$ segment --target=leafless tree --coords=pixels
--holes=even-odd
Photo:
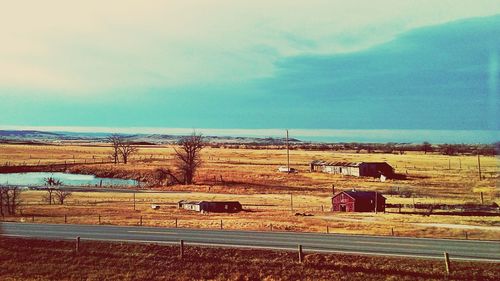
[[[8,211],[8,194],[7,196],[8,187],[6,186],[0,186],[0,214],[3,218]]]
[[[178,171],[181,173],[184,184],[192,184],[195,173],[197,169],[202,163],[200,155],[200,151],[204,148],[204,140],[202,135],[194,132],[189,136],[181,138],[178,144],[181,148],[175,149],[175,165]]]
[[[4,213],[4,190],[3,186],[0,186],[0,214],[3,218],[5,214]]]
[[[119,145],[119,151],[122,157],[124,164],[127,164],[130,156],[135,153],[138,152],[138,148],[133,145],[130,141],[122,140]]]
[[[55,201],[53,192],[54,193],[62,183],[60,180],[52,177],[47,177],[49,178],[45,178],[44,181],[46,186],[45,190],[47,191],[47,194],[43,196],[43,200],[49,203],[49,205],[53,205],[51,204]]]
[[[119,160],[119,151],[120,143],[123,141],[123,137],[117,134],[111,134],[107,139],[107,140],[111,145],[113,149],[111,156],[114,161],[114,164],[118,164]]]
[[[170,171],[170,169],[161,168],[157,168],[151,173],[150,178],[150,183],[154,186],[161,186],[179,183],[180,182],[176,176]]]
[[[0,214],[2,217],[6,215],[14,215],[21,202],[20,195],[21,191],[22,190],[17,187],[7,186],[0,186]]]
[[[57,200],[59,203],[59,204],[63,205],[66,199],[72,196],[72,193],[69,191],[60,189],[56,189],[54,195]]]

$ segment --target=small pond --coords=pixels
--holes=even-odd
[[[0,184],[18,185],[25,186],[40,186],[44,185],[44,179],[50,177],[60,180],[64,185],[71,186],[98,186],[102,183],[103,186],[137,186],[137,180],[132,180],[109,178],[102,178],[92,175],[78,174],[74,174],[58,172],[28,172],[26,173],[12,173],[0,174]]]

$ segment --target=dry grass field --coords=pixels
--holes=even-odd
[[[403,155],[358,153],[347,151],[308,151],[294,150],[290,152],[291,166],[298,169],[300,173],[292,174],[277,173],[277,168],[286,162],[286,150],[274,149],[251,150],[244,149],[207,148],[202,151],[203,165],[195,177],[196,185],[156,186],[149,187],[151,191],[174,191],[178,193],[136,193],[136,211],[133,210],[132,194],[109,192],[75,192],[65,205],[48,205],[42,201],[43,191],[27,191],[23,193],[22,215],[4,219],[20,221],[31,220],[64,223],[64,214],[68,223],[98,223],[98,215],[101,215],[101,223],[133,225],[139,223],[141,215],[144,225],[174,226],[176,218],[180,227],[218,228],[222,219],[224,228],[269,230],[278,231],[302,231],[325,232],[328,225],[330,232],[375,234],[390,235],[392,227],[397,235],[431,237],[464,238],[466,232],[469,239],[500,239],[500,216],[480,216],[400,214],[393,210],[388,213],[329,213],[331,186],[335,185],[336,191],[352,189],[379,191],[386,194],[399,190],[412,196],[388,195],[388,203],[396,204],[431,203],[458,204],[480,202],[480,191],[484,194],[485,204],[499,203],[498,172],[498,159],[494,157],[481,157],[481,168],[483,179],[479,180],[476,156],[446,156],[434,154],[408,153]],[[145,179],[150,172],[159,167],[172,168],[173,146],[143,146],[128,165],[102,164],[109,161],[110,148],[102,145],[65,144],[61,145],[0,145],[0,165],[32,165],[52,163],[68,163],[68,172],[95,174],[100,176]],[[308,172],[308,163],[316,158],[331,161],[386,161],[407,178],[403,180],[389,180],[384,182],[371,178],[360,178]],[[182,199],[195,200],[239,200],[247,211],[237,214],[199,214],[177,209],[175,203]],[[160,203],[161,209],[156,211],[149,208],[152,203]],[[306,213],[313,216],[295,216],[297,212]],[[289,202],[293,195],[293,211]],[[69,163],[83,163],[73,166]],[[402,212],[412,212],[410,208]]]
[[[305,253],[304,263],[299,263],[295,252],[223,248],[201,248],[187,245],[182,259],[178,256],[179,250],[178,246],[172,246],[145,244],[128,244],[82,241],[80,253],[74,253],[74,241],[56,241],[4,238],[0,237],[0,276],[2,280],[444,280],[497,280],[500,270],[497,263],[485,263],[452,261],[452,271],[450,275],[446,274],[443,260],[432,260],[335,254],[327,254]]]

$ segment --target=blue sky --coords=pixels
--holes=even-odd
[[[277,1],[267,5],[265,1],[153,1],[139,3],[135,1],[108,2],[104,5],[98,1],[70,5],[64,1],[49,0],[27,11],[21,4],[7,4],[0,12],[0,126],[75,126],[205,128],[387,129],[476,130],[498,130],[500,41],[500,3],[496,1],[447,1],[379,1],[375,4],[353,1]]]

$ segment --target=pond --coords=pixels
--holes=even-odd
[[[92,175],[78,174],[74,174],[58,172],[28,172],[26,173],[12,173],[0,174],[0,184],[4,184],[26,186],[40,186],[44,185],[44,179],[50,177],[60,180],[64,185],[73,186],[98,186],[102,183],[103,186],[136,186],[138,181],[134,180],[107,178],[102,178]]]

